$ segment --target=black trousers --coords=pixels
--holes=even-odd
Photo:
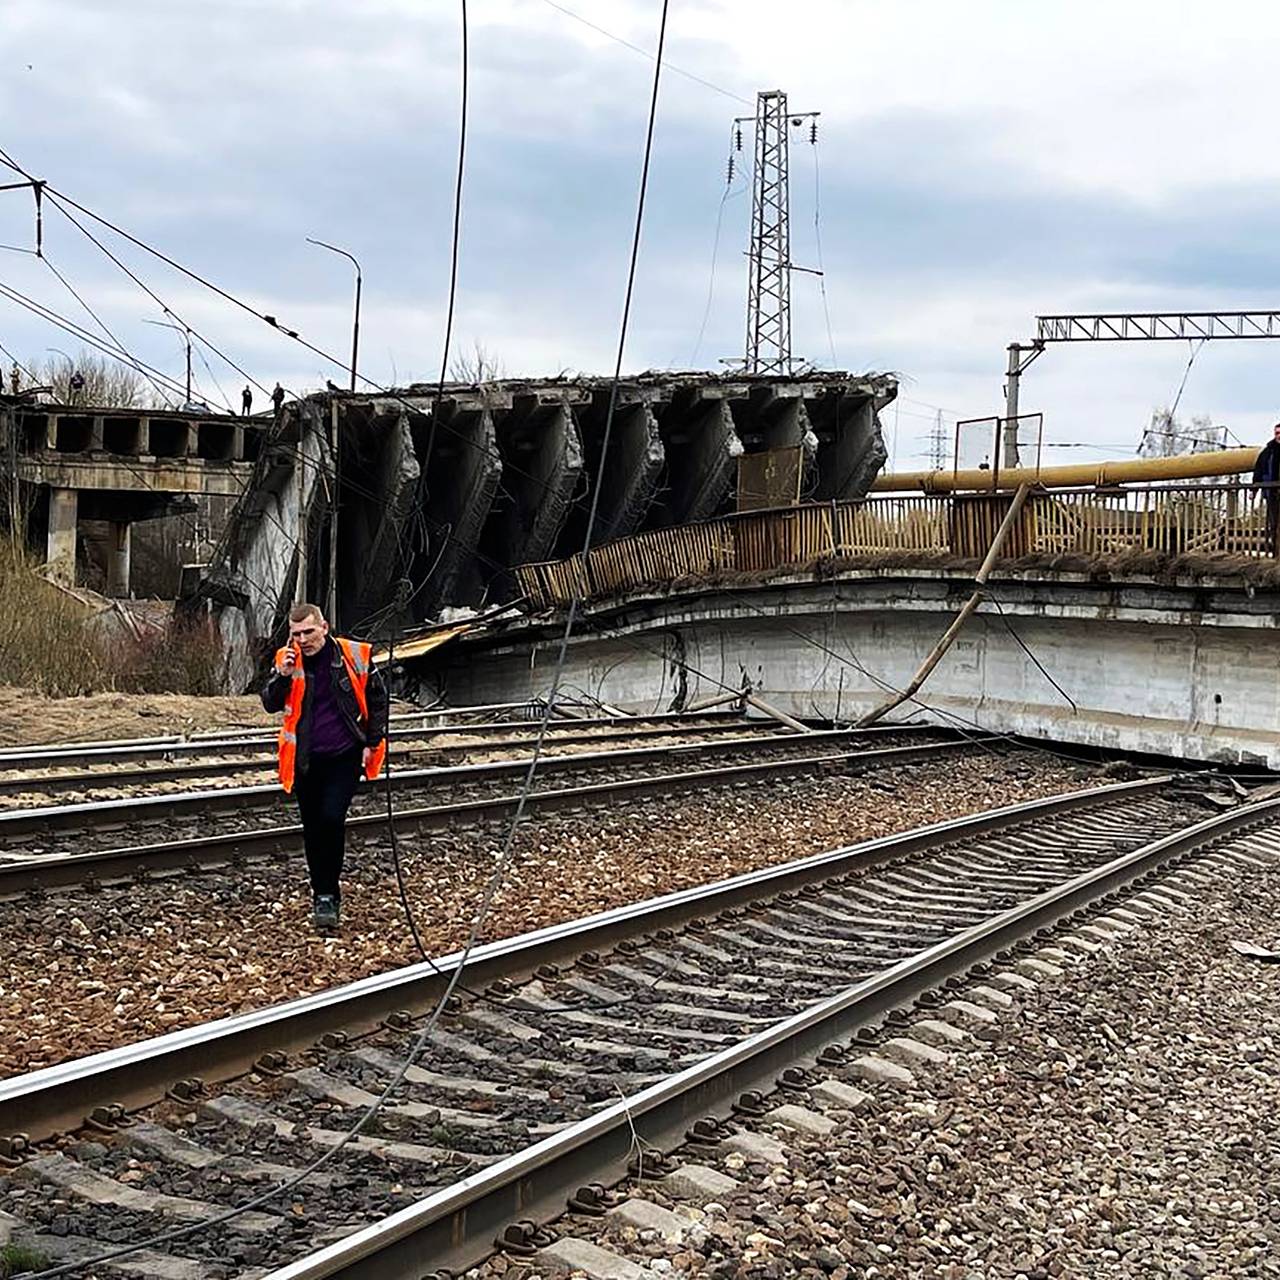
[[[310,755],[306,771],[296,776],[294,789],[304,830],[304,841],[311,886],[314,894],[340,896],[340,879],[345,855],[345,820],[361,771],[362,748],[357,748],[337,756]]]

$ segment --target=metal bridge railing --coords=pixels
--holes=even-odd
[[[517,566],[515,573],[521,590],[535,610],[567,605],[577,594],[588,600],[622,595],[643,588],[673,589],[702,582],[757,578],[773,573],[813,570],[821,565],[894,556],[982,558],[1013,497],[1010,493],[965,493],[942,495],[874,495],[859,501],[744,513],[622,538],[565,560]],[[1246,484],[1201,484],[1048,490],[1031,493],[1006,543],[1003,559],[1070,555],[1106,558],[1137,554],[1275,559],[1274,519],[1269,526],[1268,503],[1280,508],[1280,490]]]

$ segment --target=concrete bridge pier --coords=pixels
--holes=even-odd
[[[48,492],[48,504],[46,554],[51,579],[65,586],[74,586],[75,582],[78,497],[78,490],[71,488],[51,488]]]
[[[106,568],[106,594],[113,598],[128,598],[130,593],[131,549],[131,521],[110,521],[109,526],[109,539]]]

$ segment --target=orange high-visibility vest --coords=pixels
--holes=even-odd
[[[297,747],[297,732],[302,712],[306,680],[300,647],[295,645],[282,647],[277,652],[274,660],[277,670],[290,646],[295,650],[295,661],[278,742],[278,775],[284,790],[291,793],[294,784]],[[334,637],[351,681],[361,718],[367,729],[368,719],[367,685],[371,668],[372,645]],[[369,780],[377,779],[386,757],[386,737],[373,748],[364,772]]]

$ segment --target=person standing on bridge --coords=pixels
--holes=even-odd
[[[388,696],[381,676],[371,667],[372,646],[329,635],[329,626],[318,606],[303,602],[290,610],[289,643],[276,652],[272,674],[260,696],[268,712],[285,712],[279,739],[279,776],[283,788],[297,797],[304,833],[304,841],[313,899],[313,924],[324,933],[339,925],[346,816],[361,774],[370,780],[377,778],[386,755]]]
[[[1263,485],[1266,508],[1267,551],[1274,557],[1277,553],[1277,529],[1280,524],[1280,422],[1273,427],[1273,439],[1261,449],[1256,462],[1252,478],[1255,485]]]
[[[275,419],[279,422],[285,397],[285,392],[281,385],[277,382],[271,394],[271,399],[273,404]]]
[[[247,383],[242,392],[242,416],[250,416],[253,397],[250,386]]]

